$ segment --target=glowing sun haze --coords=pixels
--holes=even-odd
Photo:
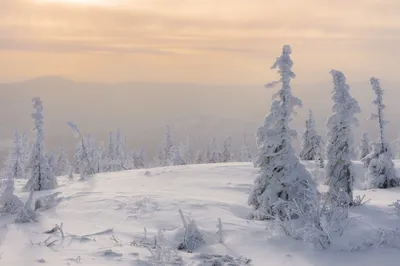
[[[331,68],[343,70],[352,81],[364,80],[373,75],[389,80],[400,81],[396,68],[400,58],[400,0],[295,0],[277,1],[255,0],[45,0],[0,0],[0,82],[18,80],[47,75],[57,75],[79,80],[106,82],[121,81],[218,83],[223,84],[264,84],[277,76],[268,68],[280,51],[283,44],[291,44],[298,82],[315,82],[331,80],[328,73]]]

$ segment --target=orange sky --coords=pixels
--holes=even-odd
[[[243,0],[0,0],[0,82],[18,80],[47,75],[58,75],[78,80],[107,82],[122,81],[166,82],[191,82],[213,84],[262,84],[276,78],[276,74],[268,69],[281,50],[282,44],[291,44],[293,49],[294,70],[298,77],[298,82],[330,81],[329,70],[333,68],[343,70],[350,80],[363,80],[375,75],[383,79],[399,81],[397,67],[400,57],[400,0],[394,0]]]

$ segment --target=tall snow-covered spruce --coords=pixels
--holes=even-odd
[[[29,170],[30,177],[26,185],[26,188],[31,191],[40,191],[44,190],[53,189],[56,187],[57,183],[56,179],[52,170],[45,155],[44,144],[43,113],[43,107],[40,98],[34,98],[32,100],[35,111],[32,115],[34,121],[36,134],[36,140],[32,149],[30,161],[28,168]]]
[[[332,108],[333,114],[328,120],[327,124],[328,134],[328,141],[326,149],[327,164],[325,173],[326,177],[326,183],[329,187],[328,195],[330,202],[334,205],[342,205],[349,206],[353,204],[353,187],[354,175],[352,167],[352,158],[354,155],[353,138],[353,134],[352,130],[353,126],[357,125],[358,121],[355,115],[361,111],[358,102],[349,94],[349,85],[346,84],[346,78],[342,72],[335,70],[330,71],[333,78],[334,88],[332,92],[332,99],[334,103]]]
[[[315,122],[313,116],[313,114],[311,110],[309,110],[309,116],[305,124],[305,130],[302,136],[302,146],[300,154],[300,159],[305,160],[322,160],[322,143],[323,145],[322,137],[317,134],[316,129]]]
[[[380,136],[379,141],[375,144],[371,153],[364,158],[364,161],[369,161],[368,166],[368,170],[366,174],[367,188],[385,188],[396,187],[400,185],[400,180],[395,169],[393,161],[393,156],[389,145],[386,141],[384,134],[385,124],[388,122],[384,120],[383,112],[386,106],[383,103],[383,89],[381,88],[379,79],[372,77],[370,80],[372,88],[376,95],[376,99],[372,103],[376,105],[377,111],[371,115],[371,119],[378,121],[378,125]]]
[[[292,51],[289,45],[284,45],[282,51],[282,53],[271,68],[274,69],[278,68],[278,72],[281,80],[265,85],[268,88],[281,82],[281,89],[275,94],[276,98],[271,106],[270,111],[257,131],[257,137],[258,155],[254,162],[256,167],[260,168],[259,174],[255,180],[248,199],[248,204],[254,208],[253,215],[255,219],[269,219],[273,217],[286,218],[291,215],[291,211],[287,208],[289,202],[295,199],[300,208],[307,208],[308,202],[304,201],[304,195],[306,191],[317,189],[311,175],[300,162],[295,153],[292,143],[292,137],[297,133],[288,125],[291,120],[294,106],[301,106],[301,101],[292,95],[290,85],[291,79],[296,76],[291,70],[293,63],[290,57]]]

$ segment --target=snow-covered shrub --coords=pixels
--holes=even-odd
[[[384,152],[378,155],[376,159],[376,153],[372,152],[367,156],[365,158],[369,157],[372,158],[369,163],[368,169],[365,175],[366,179],[366,189],[377,188],[384,188],[397,187],[400,183],[400,179],[397,174],[393,160],[393,156],[391,155],[390,148],[386,147]],[[380,147],[379,144],[375,146],[375,152],[377,146]]]
[[[181,250],[187,250],[188,252],[192,252],[197,248],[201,246],[205,243],[202,235],[194,219],[190,219],[188,223],[181,210],[179,210],[183,225],[184,228],[183,239],[182,243],[179,245],[178,249]]]
[[[241,266],[248,265],[248,266],[252,265],[252,260],[244,257],[234,257],[227,255],[210,254],[206,253],[202,253],[193,257],[201,261],[197,264],[194,266]]]
[[[301,163],[295,153],[292,143],[292,138],[296,132],[288,126],[292,116],[293,108],[301,105],[301,101],[291,94],[290,80],[296,76],[291,70],[293,63],[290,57],[292,51],[289,45],[285,45],[282,51],[282,55],[278,57],[271,69],[277,69],[281,77],[278,82],[273,82],[273,84],[282,83],[281,89],[275,94],[277,99],[271,105],[270,112],[266,117],[257,132],[257,137],[258,155],[254,162],[255,166],[260,168],[259,173],[251,189],[248,200],[248,204],[254,208],[253,217],[257,219],[269,219],[275,216],[279,216],[283,218],[292,214],[287,209],[285,202],[289,202],[294,199],[298,199],[298,204],[305,208],[307,203],[302,200],[302,196],[307,189],[316,190],[316,185],[311,175]]]
[[[384,247],[395,248],[399,249],[400,247],[400,228],[391,229],[389,228],[380,228],[376,230],[371,231],[374,233],[370,236],[369,236],[364,240],[360,243],[356,243],[352,245],[350,251],[355,252],[353,251],[358,251],[365,250],[371,248]]]
[[[284,230],[285,234],[295,239],[302,240],[307,243],[311,243],[318,248],[325,249],[332,243],[332,236],[340,236],[346,228],[346,224],[349,224],[347,209],[339,206],[329,204],[329,198],[313,190],[309,189],[304,194],[302,199],[293,199],[290,201],[284,203],[287,209],[290,214],[285,217],[275,217],[275,220],[278,221],[279,226]],[[307,209],[297,202],[301,200],[307,202]]]
[[[2,199],[3,207],[1,210],[2,212],[9,213],[13,214],[18,212],[23,206],[24,205],[22,201],[14,194],[14,175],[6,170],[7,175],[8,175],[6,180],[5,181],[5,187],[2,194]]]
[[[394,208],[394,213],[400,217],[400,200],[398,200],[394,202],[390,205],[389,206]]]
[[[355,116],[360,110],[358,103],[349,93],[349,85],[346,84],[346,78],[342,72],[335,70],[331,70],[333,80],[334,88],[332,92],[332,99],[334,103],[332,110],[333,114],[328,120],[327,124],[328,132],[328,141],[326,149],[326,156],[327,160],[326,171],[326,183],[329,187],[328,195],[332,204],[343,205],[352,205],[353,199],[353,185],[355,173],[352,168],[352,158],[354,157],[353,138],[352,128],[358,121]]]

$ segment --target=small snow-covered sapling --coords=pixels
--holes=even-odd
[[[183,214],[181,209],[179,209],[179,211],[183,224],[184,228],[183,241],[179,246],[178,249],[181,250],[187,250],[190,254],[196,248],[201,245],[204,244],[204,240],[202,235],[196,224],[195,220],[191,219],[188,224]]]

